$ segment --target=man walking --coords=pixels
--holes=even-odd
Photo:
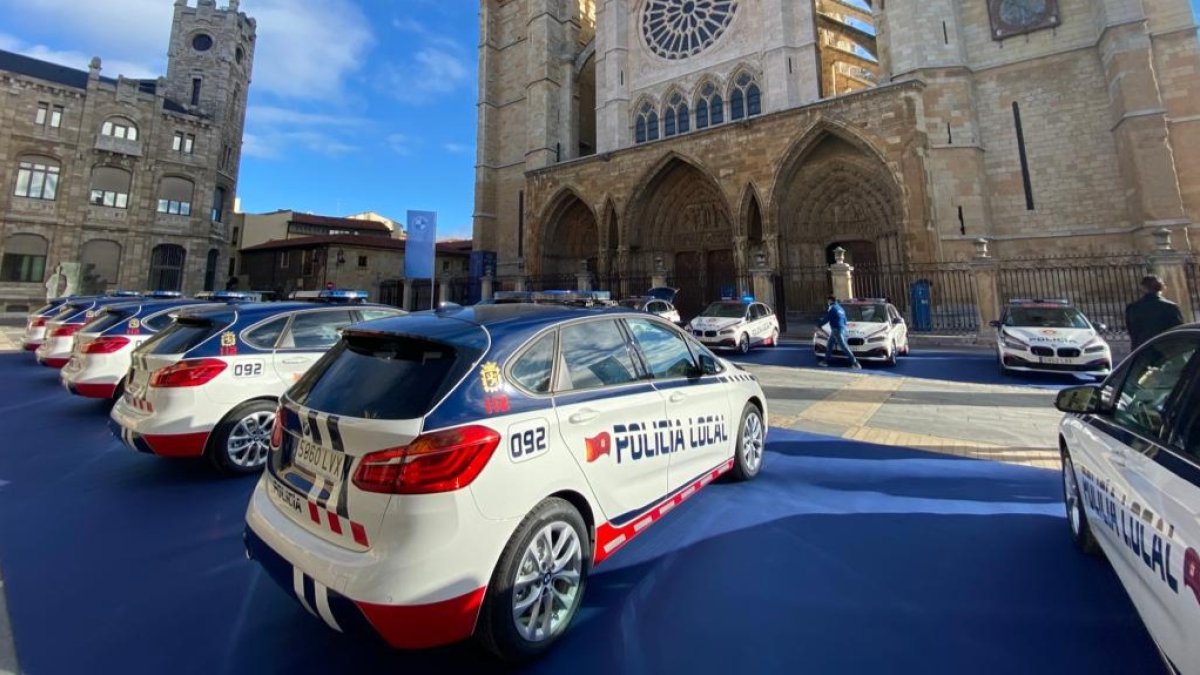
[[[1157,276],[1151,275],[1143,277],[1141,285],[1145,293],[1143,297],[1127,306],[1125,314],[1126,325],[1131,341],[1131,352],[1147,341],[1159,334],[1183,323],[1182,314],[1177,304],[1161,297],[1165,286]]]
[[[818,358],[818,365],[824,367],[828,366],[835,347],[839,348],[846,353],[851,361],[851,367],[855,369],[861,369],[861,366],[849,346],[846,333],[847,318],[844,310],[835,296],[828,296],[827,301],[828,308],[821,322],[829,325],[829,337],[827,343],[825,359]]]

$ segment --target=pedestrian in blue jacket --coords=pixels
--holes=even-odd
[[[851,350],[847,341],[846,329],[847,319],[844,309],[835,296],[829,296],[827,300],[828,308],[821,322],[829,325],[829,335],[827,343],[825,358],[823,360],[818,357],[818,366],[828,366],[835,347],[846,353],[851,361],[851,367],[855,369],[861,369],[861,365]]]

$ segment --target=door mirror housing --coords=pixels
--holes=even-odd
[[[706,354],[701,354],[699,358],[700,364],[700,370],[702,375],[711,375],[719,372],[719,365],[713,356]]]
[[[1061,412],[1076,414],[1095,414],[1101,412],[1101,400],[1099,387],[1095,385],[1083,385],[1085,386],[1070,387],[1062,390],[1058,393],[1054,406]]]
[[[1099,332],[1105,332],[1109,330],[1109,328],[1106,323],[1100,322],[1094,323],[1094,328]]]
[[[990,327],[999,328],[1002,326],[1002,322],[998,320],[993,320],[989,322]]]

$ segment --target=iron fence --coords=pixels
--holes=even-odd
[[[1193,316],[1200,322],[1200,259],[1194,258],[1185,264],[1185,275],[1187,282],[1188,290],[1188,294],[1193,311]]]
[[[775,279],[775,289],[776,311],[785,331],[790,326],[815,323],[824,313],[826,306],[826,298],[831,294],[831,281],[828,268],[819,266],[795,266],[784,269]]]
[[[1150,271],[1145,257],[1131,255],[1100,258],[1053,258],[1003,262],[999,270],[997,281],[1001,303],[1017,298],[1069,300],[1095,324],[1104,324],[1101,332],[1110,335],[1127,335],[1124,316],[1125,306],[1140,297],[1140,279]]]
[[[853,273],[853,286],[856,296],[863,298],[886,298],[905,315],[910,331],[927,333],[956,334],[976,333],[979,329],[978,296],[974,272],[962,263],[909,264],[900,265],[866,265],[856,266]]]

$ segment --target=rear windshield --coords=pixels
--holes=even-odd
[[[346,417],[397,420],[423,417],[465,375],[478,355],[442,343],[401,336],[354,336],[340,342],[300,380],[288,395],[297,403],[316,410]]]
[[[206,319],[180,318],[176,323],[159,333],[155,337],[143,344],[139,351],[146,354],[163,355],[181,354],[188,351],[221,332],[226,326]]]
[[[91,307],[95,303],[89,302],[87,303],[67,303],[61,306],[59,310],[51,317],[50,321],[63,321]]]
[[[136,309],[118,310],[110,308],[99,313],[92,321],[85,325],[83,332],[91,333],[103,331],[116,326],[136,314]]]
[[[62,307],[63,303],[61,302],[52,302],[41,307],[32,313],[35,315],[42,315],[58,311]]]

